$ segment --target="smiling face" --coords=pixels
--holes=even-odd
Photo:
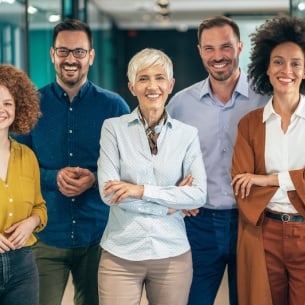
[[[13,98],[9,91],[5,86],[1,85],[0,86],[0,131],[4,131],[3,130],[7,133],[11,124],[14,122],[15,116],[15,103]]]
[[[128,86],[132,94],[137,97],[141,111],[144,116],[151,111],[157,111],[162,114],[169,94],[171,93],[174,85],[174,79],[169,79],[163,66],[159,65],[154,65],[143,69],[137,72],[134,83],[133,84],[129,82]]]
[[[62,31],[58,33],[55,43],[54,48],[52,47],[50,51],[51,59],[54,64],[58,83],[63,87],[76,88],[74,87],[80,88],[86,81],[89,68],[93,63],[94,57],[94,51],[92,48],[90,51],[90,44],[87,36],[85,32],[81,31]],[[84,58],[75,58],[71,51],[67,57],[60,57],[56,54],[55,49],[57,48],[66,48],[70,50],[80,48],[88,51]]]
[[[239,55],[242,49],[242,44],[239,40],[234,33],[233,29],[229,25],[225,25],[220,27],[213,27],[209,29],[205,29],[202,33],[200,39],[200,43],[198,46],[199,52],[204,66],[207,71],[210,75],[210,77],[218,81],[224,81],[230,78],[234,73],[238,73],[239,59]]]
[[[270,55],[270,60],[269,65],[267,70],[267,74],[274,91],[274,94],[281,94],[292,93],[299,94],[299,92],[302,80],[305,78],[305,63],[304,54],[301,48],[296,44],[292,42],[286,42],[281,44],[280,44],[273,49]]]

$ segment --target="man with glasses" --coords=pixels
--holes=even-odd
[[[77,20],[67,20],[55,26],[53,36],[53,45],[50,51],[50,55],[56,71],[56,80],[40,90],[42,115],[33,131],[27,137],[18,137],[19,141],[29,145],[35,152],[40,164],[42,192],[47,205],[48,215],[48,224],[43,233],[37,235],[39,239],[34,249],[40,277],[40,305],[60,305],[70,272],[72,276],[75,292],[74,301],[75,305],[98,305],[97,273],[100,254],[100,248],[99,244],[108,216],[108,208],[101,200],[96,179],[97,161],[99,153],[99,143],[101,126],[105,119],[128,113],[129,108],[126,102],[117,94],[99,87],[88,80],[87,76],[89,68],[93,63],[95,54],[92,43],[92,34],[90,28],[85,24]]]

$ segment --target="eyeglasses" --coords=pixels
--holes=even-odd
[[[59,48],[54,48],[55,50],[56,55],[60,57],[68,57],[71,51],[75,58],[84,58],[88,52],[89,51],[81,48],[71,49],[61,47]]]

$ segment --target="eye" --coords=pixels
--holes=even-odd
[[[82,55],[86,54],[87,51],[81,48],[78,48],[74,50],[74,54],[77,55],[84,56]]]
[[[227,45],[223,45],[223,49],[227,50],[225,49],[231,49],[232,47],[232,45],[228,44]]]
[[[57,55],[60,56],[67,56],[69,54],[69,50],[65,48],[57,48],[56,51]]]
[[[145,76],[139,76],[138,79],[138,81],[144,82],[145,81],[149,78]]]
[[[302,63],[300,62],[292,62],[291,65],[293,67],[302,67]]]
[[[205,47],[202,49],[206,52],[210,52],[213,51],[213,48],[211,47]]]
[[[5,107],[9,107],[13,106],[13,102],[7,101],[3,103]]]
[[[279,59],[274,59],[273,62],[274,65],[282,65],[283,63],[283,61]]]

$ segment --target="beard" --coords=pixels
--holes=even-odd
[[[81,66],[78,64],[74,64],[70,65],[65,63],[60,65],[60,68],[57,74],[59,79],[67,86],[72,88],[73,87],[79,83],[83,77],[84,76],[80,73],[81,71]],[[65,67],[74,68],[75,68],[75,72],[70,72],[74,74],[70,76],[69,77],[69,71],[65,70]]]
[[[238,67],[239,63],[238,59],[229,60],[225,59],[221,59],[223,60],[215,61],[211,61],[204,65],[211,78],[215,79],[217,81],[225,81],[229,79],[234,73]],[[223,63],[227,64],[227,65],[224,69],[220,71],[216,71],[212,68],[209,68],[216,64],[220,64]]]

